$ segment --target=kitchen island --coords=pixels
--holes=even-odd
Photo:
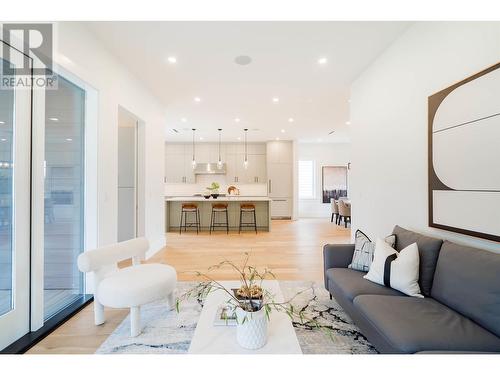
[[[185,196],[165,197],[165,225],[166,232],[179,230],[181,211],[181,207],[183,203],[193,203],[197,204],[200,212],[200,224],[202,230],[209,230],[211,215],[212,204],[217,203],[228,203],[229,230],[234,231],[238,231],[239,227],[240,209],[240,204],[245,203],[255,204],[257,227],[259,231],[270,231],[271,227],[271,216],[270,212],[271,204],[271,198],[263,196],[246,196],[228,195],[226,196],[220,196],[216,199],[212,198],[206,199],[202,196]],[[244,215],[243,221],[249,221],[250,217]],[[242,228],[243,231],[253,230],[248,228]],[[192,216],[189,220],[195,221]],[[193,231],[193,228],[187,230]]]

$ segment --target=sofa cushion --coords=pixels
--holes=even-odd
[[[354,299],[353,303],[359,314],[366,319],[385,340],[394,353],[415,353],[421,351],[466,351],[489,352],[500,352],[500,339],[472,321],[431,298],[415,298],[391,296],[360,295]]]
[[[469,318],[500,337],[500,254],[460,245],[445,240],[441,250],[436,270],[432,292],[432,297]]]
[[[396,225],[392,233],[396,235],[396,250],[400,251],[409,245],[416,242],[419,250],[420,259],[419,270],[419,283],[421,291],[424,296],[430,296],[435,270],[440,249],[443,242],[443,240],[425,236],[415,232],[407,230]]]
[[[333,268],[326,271],[326,273],[329,283],[328,282],[329,288],[333,289],[343,294],[350,302],[357,296],[363,294],[384,295],[403,296],[403,294],[393,289],[374,283],[363,278],[366,273],[350,269],[340,268]]]

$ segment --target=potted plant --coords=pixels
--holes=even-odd
[[[211,192],[211,196],[216,200],[219,195],[219,190],[220,186],[219,183],[215,182],[211,182],[213,183],[206,189],[209,190]]]
[[[177,298],[176,308],[179,312],[181,302],[192,297],[203,301],[211,292],[222,291],[227,295],[226,310],[229,306],[236,317],[236,334],[239,345],[247,349],[259,349],[265,345],[268,337],[267,327],[271,312],[285,312],[292,320],[297,317],[300,322],[313,328],[321,328],[316,321],[307,318],[302,310],[295,308],[292,303],[293,299],[308,289],[298,292],[290,299],[284,302],[276,301],[274,295],[265,288],[264,279],[275,279],[273,272],[266,268],[260,272],[256,267],[248,265],[249,254],[245,253],[245,259],[242,267],[228,260],[223,261],[209,268],[207,273],[195,272],[196,276],[203,280]],[[209,272],[224,267],[232,268],[238,275],[241,287],[237,289],[229,289],[209,275]]]

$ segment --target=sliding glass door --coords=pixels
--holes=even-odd
[[[45,97],[45,147],[44,220],[44,320],[49,319],[84,294],[84,275],[77,269],[77,258],[84,248],[84,192],[85,90],[59,75],[57,90],[47,90]]]
[[[2,86],[0,90],[0,349],[22,336],[29,331],[29,304],[30,290],[29,286],[30,258],[30,193],[31,129],[31,90],[27,88],[6,87]],[[0,62],[3,72],[7,71],[7,67],[17,67],[24,63],[31,63],[30,59],[25,59],[20,52],[12,48],[2,48],[4,43],[0,41]],[[8,56],[4,56],[4,52],[8,52]]]

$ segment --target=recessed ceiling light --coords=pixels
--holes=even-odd
[[[200,137],[199,140],[202,141],[203,139],[203,137]]]
[[[319,58],[318,61],[319,64],[322,65],[326,64],[328,60],[327,59],[326,57],[321,57],[323,58]]]
[[[199,97],[195,97],[194,100],[196,102],[201,102],[201,98]]]
[[[54,117],[50,117],[49,120],[52,121],[57,122],[60,120],[58,118]]]
[[[278,137],[276,137],[275,140],[278,141],[281,139]]]
[[[280,99],[278,97],[274,97],[273,96],[272,101],[275,103],[279,102]]]
[[[70,142],[74,139],[71,138],[66,138],[66,141]]]
[[[181,118],[181,121],[185,123],[186,121],[187,123],[187,119],[185,118]]]
[[[240,141],[241,139],[241,137],[237,137],[237,140]]]
[[[167,60],[170,64],[174,64],[178,61],[177,60],[175,56],[169,56],[167,59]]]
[[[294,122],[294,118],[289,118],[288,121],[289,122],[291,123]]]
[[[285,129],[281,129],[281,133],[285,133]]]
[[[236,122],[240,122],[240,119],[239,118],[235,118],[234,121]]]
[[[352,123],[350,121],[346,121],[345,123],[346,125],[350,125]]]

